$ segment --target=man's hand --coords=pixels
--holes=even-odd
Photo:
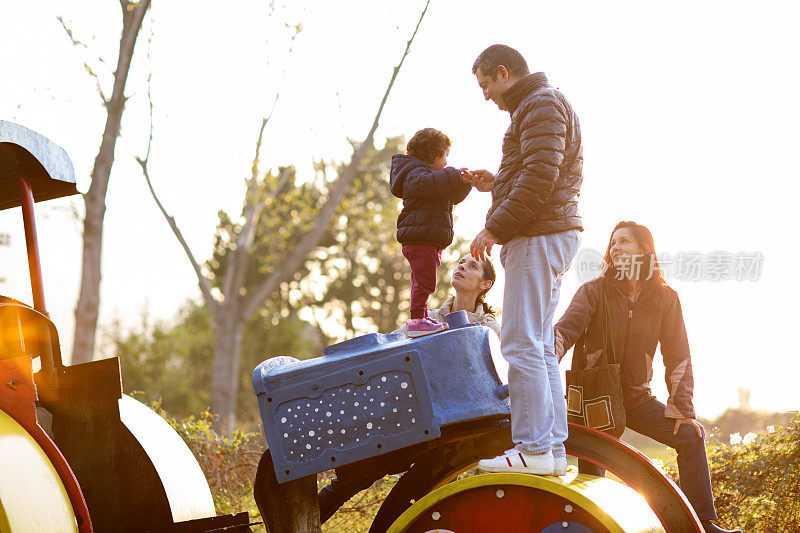
[[[486,260],[487,257],[491,256],[491,249],[493,245],[498,243],[498,238],[487,229],[483,229],[474,239],[471,244],[470,249],[472,256],[476,259],[482,261]]]
[[[688,418],[680,418],[676,419],[674,427],[673,434],[677,434],[678,431],[681,425],[684,424],[688,425],[695,429],[696,433],[700,438],[704,438],[704,429],[702,425],[694,419]]]
[[[494,184],[495,176],[487,170],[482,169],[480,170],[475,170],[470,172],[473,184],[480,192],[491,192]]]

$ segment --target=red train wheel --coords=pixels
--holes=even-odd
[[[475,533],[491,531],[502,531],[506,533],[522,533],[559,531],[581,533],[589,531],[597,533],[621,533],[625,531],[664,531],[657,518],[641,496],[627,486],[607,479],[590,476],[569,475],[562,478],[516,474],[488,474],[463,479],[442,487],[430,493],[406,510],[389,529],[390,533],[428,533],[432,532]]]

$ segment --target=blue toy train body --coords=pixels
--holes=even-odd
[[[322,357],[302,361],[284,357],[266,360],[253,371],[252,382],[258,400],[264,429],[278,480],[285,482],[436,438],[441,434],[440,428],[448,424],[488,417],[509,415],[510,405],[493,361],[494,334],[484,326],[468,325],[417,339],[409,339],[403,334],[368,334],[325,348]]]

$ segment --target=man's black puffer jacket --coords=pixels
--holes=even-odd
[[[583,229],[577,206],[582,180],[583,159],[580,128],[578,118],[566,98],[556,89],[549,85],[543,72],[525,76],[502,94],[511,116],[511,123],[504,137],[502,161],[493,186],[491,207],[487,215],[486,228],[504,243],[517,236],[534,236],[555,233],[573,229]]]
[[[395,154],[392,159],[392,164],[390,177],[392,194],[403,199],[403,207],[397,221],[397,240],[403,244],[422,244],[431,245],[442,249],[450,245],[454,237],[452,207],[465,199],[471,189],[471,185],[463,183],[460,173],[456,168],[449,167],[436,171],[427,163],[415,157],[402,154]]]

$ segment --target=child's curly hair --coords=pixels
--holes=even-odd
[[[436,158],[446,154],[451,146],[451,142],[447,135],[440,131],[434,128],[425,128],[415,133],[407,144],[406,148],[407,154],[422,160],[428,163],[433,163]]]

